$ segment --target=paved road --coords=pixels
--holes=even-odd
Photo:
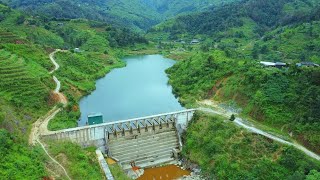
[[[303,146],[297,143],[293,143],[285,140],[277,136],[271,134],[255,127],[251,124],[244,120],[240,118],[236,118],[233,122],[239,126],[240,126],[254,133],[256,133],[278,142],[292,146],[302,151],[307,155],[317,160],[320,160],[320,156],[314,153]],[[214,110],[210,108],[207,108],[201,107],[197,110],[209,113],[221,115],[229,119],[232,113],[230,112],[224,112],[220,110]]]

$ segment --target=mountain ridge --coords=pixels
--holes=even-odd
[[[165,19],[171,18],[179,14],[190,12],[201,11],[208,7],[231,2],[238,0],[210,0],[202,1],[198,0],[194,1],[190,0],[156,0],[152,1],[144,0],[107,0],[109,1],[99,0],[95,1],[89,0],[76,0],[72,1],[64,0],[43,0],[39,1],[27,0],[1,0],[5,3],[11,6],[11,7],[19,9],[32,14],[42,14],[53,17],[60,18],[85,18],[93,20],[97,20],[115,24],[129,26],[137,30],[148,30],[150,27],[159,23]]]

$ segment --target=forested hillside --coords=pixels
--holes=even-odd
[[[32,124],[41,116],[45,115],[57,102],[57,98],[53,92],[56,85],[48,71],[53,70],[53,65],[49,58],[49,53],[58,48],[72,50],[68,53],[59,54],[58,57],[61,68],[55,75],[59,77],[62,83],[62,92],[67,95],[69,103],[62,113],[69,117],[59,126],[76,126],[77,117],[79,113],[78,100],[81,96],[88,93],[94,89],[94,81],[112,69],[123,65],[119,60],[119,51],[116,49],[148,42],[143,37],[124,28],[115,28],[109,24],[93,21],[74,19],[51,20],[42,16],[33,17],[0,4],[0,140],[1,144],[0,151],[0,179],[41,179],[51,174],[46,170],[48,161],[42,150],[38,146],[32,147],[28,145],[28,138]],[[85,152],[81,155],[82,163],[81,167],[73,167],[79,171],[73,175],[78,176],[82,167],[87,180],[101,176],[98,166],[91,168],[92,163],[89,156],[87,161],[82,159],[89,154]],[[77,161],[78,155],[73,156],[66,154],[70,161]],[[80,149],[76,145],[70,144],[69,148]],[[79,48],[81,52],[73,52],[74,48]],[[59,144],[55,143],[56,150],[60,148]],[[61,147],[59,155],[65,153]],[[92,173],[87,175],[88,167]],[[67,169],[72,165],[66,164]]]
[[[248,0],[213,9],[207,12],[193,15],[182,16],[172,21],[158,25],[150,31],[148,36],[155,38],[169,38],[162,41],[170,41],[170,39],[181,39],[187,41],[196,38],[200,39],[199,45],[181,45],[190,51],[185,52],[189,57],[178,63],[168,71],[170,78],[170,82],[173,86],[175,92],[183,103],[192,104],[201,99],[212,98],[218,101],[235,103],[243,109],[243,113],[270,126],[291,134],[295,139],[319,153],[319,128],[320,86],[319,82],[320,76],[320,67],[297,67],[296,63],[308,61],[315,63],[320,63],[319,10],[318,1],[310,1],[275,0],[266,1],[258,0]],[[276,68],[263,68],[258,60],[276,62],[280,61],[288,63],[288,67],[280,69]]]
[[[133,0],[94,0],[96,1],[88,0],[43,0],[39,1],[27,0],[1,0],[1,1],[10,5],[11,7],[20,9],[28,13],[46,15],[50,17],[63,18],[83,18],[108,22],[114,24],[129,26],[138,30],[145,30],[167,18],[171,18],[176,15],[191,12],[197,12],[213,6],[231,2],[237,0],[207,0],[203,1],[197,0]]]
[[[190,35],[194,36],[199,35],[209,35],[214,39],[218,39],[220,36],[216,33],[227,31],[232,28],[244,27],[248,22],[252,22],[255,25],[251,27],[256,35],[261,36],[266,32],[278,26],[291,25],[299,23],[317,20],[319,19],[319,2],[315,0],[308,0],[304,1],[300,0],[283,0],[277,1],[273,0],[269,1],[257,0],[243,0],[243,1],[227,4],[222,6],[214,7],[207,11],[202,13],[191,14],[177,17],[176,19],[168,21],[156,26],[149,31],[152,31],[166,32],[170,34],[170,39],[177,39],[186,35]]]
[[[257,134],[249,133],[230,122],[226,122],[219,117],[206,114],[196,113],[186,133],[183,137],[184,141],[183,155],[193,162],[195,162],[201,166],[202,173],[209,179],[269,179],[294,180],[312,179],[312,177],[319,175],[320,165],[317,161],[309,159],[297,149],[280,144]]]
[[[57,130],[76,126],[80,115],[78,100],[95,89],[95,80],[103,76],[112,69],[125,65],[119,59],[127,49],[137,54],[141,47],[148,52],[156,50],[180,61],[167,71],[174,92],[186,107],[195,107],[205,100],[221,103],[229,107],[242,110],[240,116],[257,122],[290,140],[293,139],[316,153],[320,154],[320,67],[312,63],[320,63],[320,1],[314,0],[113,0],[0,0],[0,167],[0,179],[44,179],[57,176],[51,170],[52,166],[40,146],[29,146],[27,140],[33,123],[45,114],[54,106],[62,107],[53,91],[56,85],[52,78],[54,74],[61,82],[61,92],[66,96],[68,103],[48,124],[49,130]],[[182,137],[184,144],[182,155],[186,160],[199,165],[203,175],[210,179],[319,179],[320,163],[311,159],[298,150],[246,131],[223,119],[203,113],[196,113],[187,131]],[[73,143],[47,141],[47,149],[67,170],[73,179],[99,179],[103,177],[95,157],[94,148],[83,149]],[[48,74],[54,67],[48,55],[56,49],[68,50],[55,53],[55,60],[61,67],[52,74]],[[260,61],[286,62],[286,67],[281,68],[261,66]],[[136,32],[148,30],[146,37]],[[313,64],[309,66],[296,66],[301,63]]]

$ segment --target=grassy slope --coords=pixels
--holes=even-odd
[[[48,97],[50,90],[54,85],[52,79],[48,74],[48,70],[52,68],[51,63],[47,55],[46,49],[41,46],[34,44],[27,27],[22,24],[17,24],[17,20],[21,15],[19,12],[13,11],[4,6],[0,5],[0,12],[4,14],[5,19],[0,22],[0,26],[1,68],[1,86],[0,91],[1,95],[0,102],[1,110],[4,115],[4,119],[0,126],[18,134],[23,133],[28,133],[30,127],[29,125],[49,109],[49,105],[50,99]],[[52,39],[57,38],[57,36],[53,36]],[[40,35],[38,38],[45,37]],[[25,135],[24,138],[28,138]]]
[[[58,115],[58,121],[53,123],[53,127],[57,129],[76,126],[76,121],[79,114],[77,103],[80,97],[94,90],[94,81],[112,69],[124,65],[117,58],[121,53],[109,46],[110,38],[114,47],[134,45],[136,38],[144,42],[146,41],[137,34],[133,34],[127,30],[115,29],[104,23],[82,20],[51,21],[40,16],[31,17],[9,8],[0,4],[0,90],[0,142],[5,145],[0,148],[1,157],[0,167],[1,177],[8,177],[16,179],[21,179],[25,178],[38,179],[48,176],[52,172],[45,172],[46,161],[44,153],[39,153],[39,147],[28,147],[27,140],[31,125],[37,118],[45,114],[56,102],[56,97],[52,94],[55,84],[48,72],[54,68],[48,56],[55,48],[71,47],[69,48],[79,47],[84,52],[78,53],[59,53],[56,58],[61,67],[55,74],[62,82],[62,90],[68,97],[69,103],[65,111]],[[66,165],[71,175],[77,179],[81,176],[97,179],[101,179],[101,174],[98,166],[90,161],[84,161],[78,166],[75,160],[81,160],[83,153],[69,157],[72,163]],[[65,150],[65,144],[57,144],[53,152]],[[61,121],[68,117],[72,117],[72,120],[59,124],[59,116]],[[82,167],[92,169],[91,174],[87,175]],[[77,147],[71,146],[67,148],[76,148],[73,152],[82,151]],[[90,157],[96,157],[91,152]],[[76,173],[78,168],[81,174]],[[110,33],[117,36],[111,37]]]
[[[167,71],[170,77],[170,82],[174,88],[174,92],[180,97],[180,101],[187,105],[191,105],[199,99],[213,98],[219,101],[233,101],[243,108],[243,112],[248,115],[261,122],[284,131],[293,133],[293,137],[310,148],[317,152],[319,143],[319,116],[318,112],[319,102],[319,69],[309,68],[298,69],[293,66],[288,71],[276,69],[265,69],[261,67],[254,61],[243,59],[238,59],[228,58],[223,51],[217,50],[203,54],[195,54],[187,60],[179,62],[173,67]]]
[[[36,26],[29,26],[22,24],[17,24],[17,19],[22,15],[18,12],[14,11],[0,5],[1,13],[5,12],[5,19],[0,22],[0,36],[1,40],[0,44],[1,48],[0,53],[1,74],[0,83],[1,84],[0,91],[1,96],[0,101],[0,121],[1,135],[0,140],[3,145],[0,150],[1,156],[1,177],[5,178],[22,179],[28,178],[33,179],[37,179],[45,177],[48,175],[45,168],[46,157],[38,147],[29,147],[27,143],[28,133],[33,122],[40,116],[46,113],[55,102],[49,97],[50,92],[55,86],[51,76],[48,73],[53,67],[48,57],[48,47],[62,47],[64,42],[62,38],[51,32]],[[100,172],[92,174],[100,175]]]
[[[58,22],[52,23],[50,28],[58,32],[69,32],[69,34],[64,36],[67,42],[70,37],[74,37],[80,41],[77,45],[83,51],[79,53],[65,52],[61,52],[56,54],[55,58],[61,67],[55,74],[58,77],[62,84],[61,91],[67,96],[69,103],[67,107],[50,122],[48,128],[51,130],[56,130],[73,127],[77,126],[77,121],[80,116],[80,110],[78,106],[78,102],[83,96],[92,92],[95,88],[95,80],[102,77],[112,69],[115,68],[124,66],[124,63],[117,58],[116,51],[112,49],[108,46],[109,43],[107,39],[109,36],[107,31],[105,31],[106,26],[100,26],[96,28],[91,28],[87,21],[75,20],[64,23],[63,27],[57,26]]]
[[[270,26],[264,36],[260,36],[259,30],[263,21],[255,19],[251,16],[240,16],[240,19],[230,21],[235,22],[242,21],[239,25],[233,26],[222,20],[222,24],[227,25],[222,31],[219,27],[204,29],[208,33],[199,35],[203,40],[199,46],[184,45],[187,57],[173,53],[169,56],[184,59],[169,70],[170,80],[175,92],[183,103],[191,105],[198,100],[212,98],[219,101],[234,102],[244,109],[244,113],[265,124],[283,131],[287,133],[292,132],[295,139],[315,151],[319,153],[319,115],[318,111],[319,103],[319,68],[295,68],[294,64],[301,61],[311,61],[319,63],[319,22],[313,13],[318,9],[297,0],[298,4],[292,3],[285,4],[283,11],[293,17],[298,17],[290,25],[274,27]],[[293,64],[289,70],[265,69],[259,66],[257,60],[282,61]],[[167,33],[176,33],[174,29],[168,27],[180,27],[182,21],[178,18],[176,23],[170,22],[167,27],[165,24],[160,25],[161,29]],[[181,32],[180,36],[190,40],[195,34],[186,26]],[[206,16],[203,22],[198,18],[202,15],[190,16],[181,18],[185,21],[189,18],[192,23],[197,17],[200,23],[206,23]],[[157,38],[158,32],[150,32],[149,37]],[[302,18],[293,12],[302,12],[306,16]],[[288,24],[287,20],[280,15],[281,23]],[[212,12],[224,17],[224,11]],[[248,4],[249,8],[255,2],[262,2],[253,0]],[[178,43],[173,43],[175,48],[182,47]],[[172,47],[167,50],[172,52]],[[220,20],[218,16],[213,18]]]
[[[28,134],[30,129],[30,125],[40,116],[49,110],[49,101],[48,97],[50,89],[55,86],[47,72],[52,66],[47,56],[47,52],[43,47],[33,44],[28,27],[16,23],[21,14],[11,10],[4,6],[0,5],[0,13],[2,16],[0,23],[0,62],[1,66],[0,91],[0,138],[1,144],[0,152],[1,156],[0,165],[0,177],[7,179],[24,179],[28,177],[32,179],[37,179],[47,176],[44,163],[46,160],[42,151],[37,147],[29,147],[27,143]],[[39,38],[44,37],[40,35]]]
[[[103,179],[103,174],[98,163],[95,152],[95,147],[89,147],[85,149],[82,148],[78,145],[71,142],[53,142],[49,141],[48,143],[47,141],[49,152],[65,167],[70,176],[74,179],[84,179],[82,180],[89,179],[96,180]]]
[[[110,170],[115,179],[118,180],[118,179],[121,180],[133,180],[127,176],[124,172],[122,168],[117,164],[112,164],[114,165],[109,165]]]
[[[57,53],[56,58],[57,62],[62,66],[56,73],[58,77],[62,83],[62,87],[61,91],[66,95],[70,102],[63,112],[57,115],[49,124],[48,128],[51,130],[56,130],[73,127],[77,126],[77,121],[80,116],[80,110],[78,106],[78,102],[82,96],[87,94],[91,92],[95,89],[95,79],[102,77],[112,69],[115,68],[124,66],[123,62],[109,55],[104,54],[85,52],[80,53]]]
[[[196,114],[184,137],[185,141],[185,145],[183,151],[183,155],[192,161],[200,165],[203,174],[211,179],[215,178],[220,179],[305,179],[311,169],[319,170],[320,166],[319,162],[309,159],[301,152],[291,147],[288,147],[268,139],[262,136],[246,132],[246,131],[237,127],[229,121],[218,117],[205,114]]]
[[[44,153],[39,147],[29,147],[27,143],[19,140],[13,135],[6,131],[7,130],[0,129],[0,144],[1,142],[0,151],[0,157],[1,155],[0,164],[0,175],[1,179],[24,179],[27,177],[30,179],[38,179],[47,176],[46,171],[44,167],[44,162],[46,161]]]

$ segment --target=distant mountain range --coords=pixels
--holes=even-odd
[[[224,4],[231,2],[237,1],[239,0],[36,0],[0,0],[0,1],[10,6],[24,11],[27,13],[47,15],[47,16],[59,18],[85,18],[93,20],[100,20],[115,24],[128,26],[140,30],[145,30],[157,24],[166,19],[171,18],[177,15],[186,13],[202,11],[212,6]]]

